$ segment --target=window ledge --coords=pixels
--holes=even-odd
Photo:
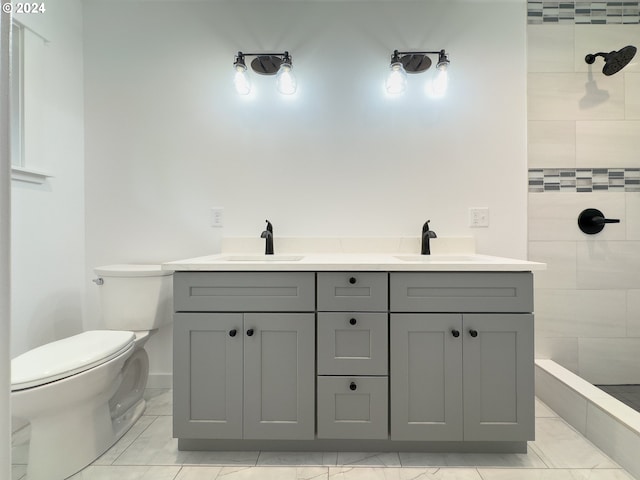
[[[49,178],[53,177],[51,174],[44,172],[28,168],[13,166],[11,167],[12,175],[12,180],[38,184],[42,184]]]

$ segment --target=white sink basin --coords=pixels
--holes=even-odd
[[[402,261],[410,262],[433,263],[466,263],[477,262],[477,257],[470,255],[397,255],[395,258]]]
[[[288,255],[232,255],[219,258],[220,261],[239,262],[255,262],[259,261],[274,262],[283,261],[281,262],[300,261],[304,256]]]

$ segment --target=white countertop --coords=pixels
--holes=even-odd
[[[533,271],[546,269],[546,264],[542,263],[508,258],[475,254],[449,254],[427,255],[400,253],[369,253],[365,254],[343,253],[278,254],[269,256],[257,254],[226,253],[169,262],[162,265],[163,270],[176,271],[510,271]]]

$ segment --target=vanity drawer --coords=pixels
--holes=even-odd
[[[202,311],[221,312],[232,311],[247,312],[258,311],[262,312],[271,311],[279,312],[290,311],[315,311],[315,278],[313,272],[175,272],[174,277],[174,306],[176,311]]]
[[[317,302],[319,311],[386,311],[388,307],[388,274],[384,272],[318,272],[317,277]]]
[[[359,312],[355,313],[317,313],[317,367],[319,375],[338,375],[347,373],[353,375],[386,375],[388,371],[388,313]]]
[[[390,274],[390,311],[398,312],[533,312],[533,276],[530,272],[396,272]]]
[[[388,439],[388,377],[340,376],[318,376],[317,381],[317,437],[327,439]]]

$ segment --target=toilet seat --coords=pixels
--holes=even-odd
[[[16,391],[31,388],[55,381],[87,370],[110,360],[134,348],[135,334],[130,331],[93,330],[46,344],[18,356],[11,361],[11,390]]]

